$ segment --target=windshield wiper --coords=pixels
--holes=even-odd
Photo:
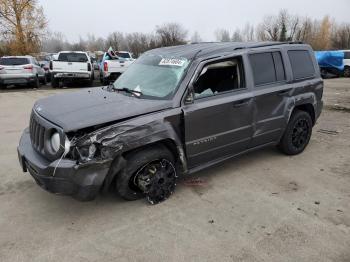
[[[123,91],[127,93],[135,95],[137,97],[139,97],[143,95],[144,94],[140,91],[130,89],[125,87],[121,88],[118,88],[114,87],[114,90],[119,91]]]

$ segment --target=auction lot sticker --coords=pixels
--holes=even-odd
[[[160,61],[159,65],[172,66],[177,66],[182,67],[185,63],[186,61],[182,59],[174,58],[164,58]]]

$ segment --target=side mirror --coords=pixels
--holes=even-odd
[[[186,104],[192,104],[194,101],[194,94],[193,89],[188,89],[184,102]]]

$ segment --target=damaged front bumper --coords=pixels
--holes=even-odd
[[[69,195],[79,200],[84,201],[93,200],[97,195],[104,182],[110,166],[110,162],[98,162],[86,164],[79,164],[75,161],[67,159],[57,160],[50,162],[37,153],[33,148],[30,139],[29,129],[26,129],[23,133],[17,150],[20,163],[24,172],[29,171],[30,175],[34,178],[38,185],[49,192],[57,194]]]

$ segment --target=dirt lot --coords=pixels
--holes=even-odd
[[[53,90],[46,88],[42,90],[13,90],[0,93],[0,261],[7,261],[269,261],[338,261],[350,261],[350,85],[350,79],[326,80],[325,98],[326,108],[314,129],[310,145],[303,154],[293,157],[284,156],[273,148],[259,151],[225,163],[197,174],[202,182],[196,186],[181,181],[175,194],[168,201],[152,207],[144,201],[126,202],[117,198],[112,194],[100,197],[92,202],[82,203],[67,197],[52,195],[39,188],[28,174],[23,174],[18,165],[16,149],[22,130],[27,126],[31,107],[36,99],[60,92],[69,92],[77,89]]]

